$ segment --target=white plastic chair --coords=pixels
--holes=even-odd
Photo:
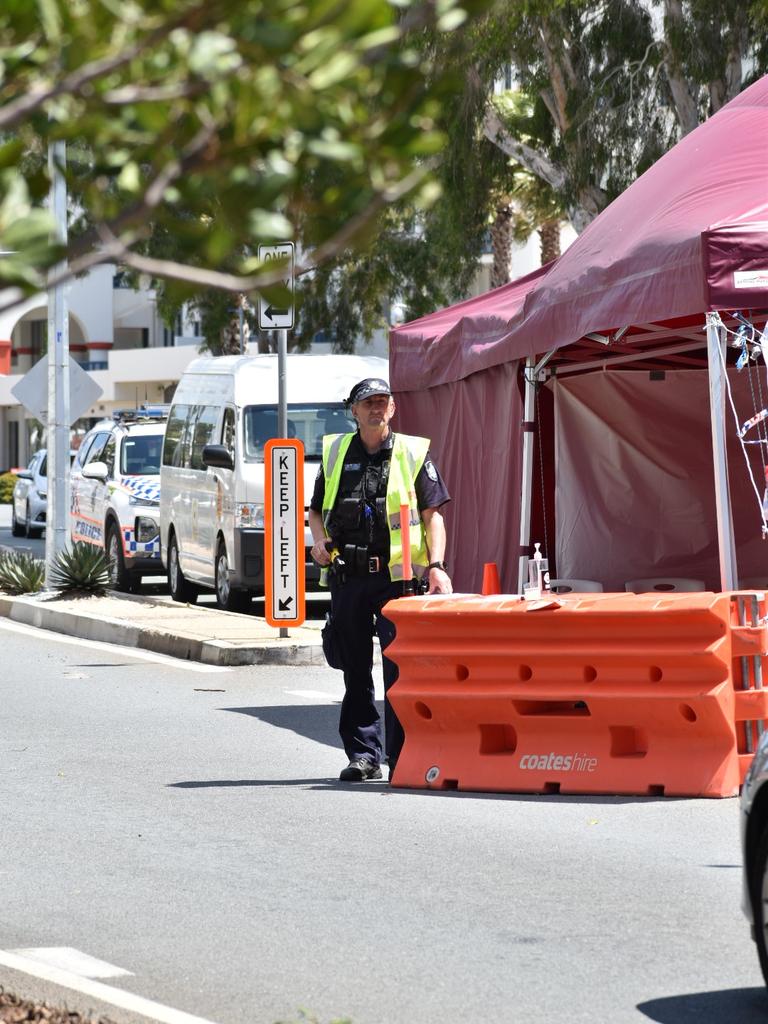
[[[701,592],[707,590],[704,581],[693,579],[669,577],[651,578],[630,580],[625,583],[626,592],[640,593],[657,592],[663,593],[674,592]]]
[[[597,592],[602,592],[604,588],[600,582],[592,580],[576,579],[564,579],[550,579],[550,586],[551,591],[558,594],[578,593]]]

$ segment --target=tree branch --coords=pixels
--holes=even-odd
[[[567,52],[562,37],[555,40],[550,22],[543,18],[540,29],[540,36],[544,57],[549,73],[551,88],[548,98],[550,102],[545,101],[559,131],[565,135],[570,125],[570,120],[567,112],[568,88],[576,87],[576,77],[570,57]]]
[[[553,163],[543,153],[512,137],[502,122],[493,105],[489,102],[486,107],[482,128],[484,136],[501,150],[551,187],[555,192],[562,192],[565,186],[566,178],[564,170]]]
[[[143,256],[132,251],[130,247],[136,240],[136,235],[121,239],[116,236],[108,225],[102,224],[95,229],[102,240],[100,247],[76,258],[65,267],[50,274],[47,281],[48,288],[64,284],[93,267],[107,263],[116,263],[152,277],[182,281],[202,289],[211,288],[234,293],[249,293],[284,281],[284,269],[266,270],[246,276],[224,273],[173,261]],[[438,165],[437,157],[425,162],[400,181],[377,194],[362,212],[352,218],[331,238],[313,251],[312,260],[295,267],[294,276],[299,277],[340,254],[383,208],[397,201],[417,186]],[[0,314],[25,302],[27,295],[20,295],[0,305]]]
[[[168,36],[172,31],[188,22],[193,14],[204,9],[205,4],[191,11],[187,11],[181,16],[165,23],[132,46],[122,50],[118,53],[87,64],[64,76],[60,81],[52,83],[43,82],[32,86],[28,93],[0,108],[0,131],[6,131],[14,127],[57,96],[78,94],[89,83],[115,71],[129,63],[140,54]]]

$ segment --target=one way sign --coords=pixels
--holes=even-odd
[[[304,471],[304,453],[302,441],[293,439],[271,439],[265,445],[264,455],[265,477],[265,619],[273,627],[296,626],[303,624],[305,617]]]
[[[259,259],[268,262],[275,260],[287,261],[284,266],[282,283],[290,293],[290,301],[283,305],[276,305],[261,297],[259,303],[259,325],[261,330],[280,329],[291,329],[294,324],[294,305],[293,301],[294,287],[294,243],[281,243],[276,245],[260,245],[258,251]]]

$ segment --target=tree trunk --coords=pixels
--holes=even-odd
[[[688,82],[682,70],[678,55],[669,41],[670,37],[681,36],[684,17],[682,0],[664,0],[664,13],[666,25],[664,52],[664,64],[682,138],[697,127],[699,123],[695,86]]]
[[[492,289],[500,287],[509,282],[511,270],[512,214],[512,207],[509,199],[505,199],[497,207],[494,221],[490,229],[493,254],[493,260],[490,283]]]
[[[560,222],[556,219],[549,219],[541,224],[539,228],[541,261],[542,265],[548,263],[557,258],[561,255],[560,238]]]

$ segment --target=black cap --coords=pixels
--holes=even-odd
[[[351,405],[375,395],[382,395],[391,396],[391,392],[389,384],[384,380],[380,378],[368,378],[359,382],[353,387],[347,400],[347,404]]]

